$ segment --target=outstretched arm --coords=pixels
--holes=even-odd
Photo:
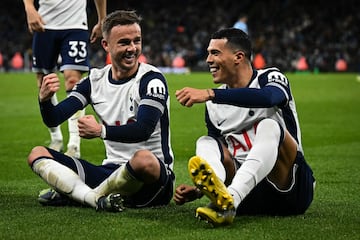
[[[288,101],[287,97],[281,89],[277,87],[272,86],[268,86],[260,89],[254,88],[244,88],[222,89],[198,89],[186,87],[180,90],[176,91],[176,97],[179,102],[183,105],[187,107],[191,107],[194,103],[202,103],[211,100],[215,103],[226,104],[233,105],[241,107],[251,107],[266,108],[280,105],[284,104]]]
[[[184,88],[176,91],[176,95],[175,93],[177,99],[181,104],[185,106],[190,107],[195,103],[202,103],[207,101],[213,99],[214,95],[214,93],[212,89],[198,89],[187,87]]]

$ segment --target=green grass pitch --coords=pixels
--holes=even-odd
[[[233,225],[227,227],[212,229],[203,222],[198,222],[194,217],[195,207],[207,204],[206,198],[178,207],[172,202],[168,207],[136,210],[130,209],[118,214],[98,212],[89,208],[63,207],[41,207],[37,201],[37,192],[48,186],[31,171],[26,162],[27,155],[33,146],[47,144],[49,137],[47,130],[41,121],[37,101],[37,92],[35,76],[31,73],[0,73],[0,226],[0,239],[162,239],[317,239],[359,239],[360,233],[360,83],[356,81],[356,74],[288,74],[296,101],[302,132],[302,138],[306,159],[312,167],[317,181],[314,201],[308,210],[304,215],[287,217],[245,216],[237,217]],[[172,141],[175,157],[175,172],[177,176],[177,183],[190,183],[187,171],[187,161],[194,153],[194,144],[197,138],[205,133],[204,120],[204,105],[197,105],[192,108],[185,108],[175,101],[175,91],[185,86],[204,87],[214,87],[209,73],[193,73],[188,75],[167,75],[171,98],[171,117]],[[100,165],[104,152],[100,139],[94,140],[82,140],[82,157]],[[62,85],[59,100],[65,96]],[[66,138],[66,123],[62,127]],[[87,113],[93,113],[88,108]]]

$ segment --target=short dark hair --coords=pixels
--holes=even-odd
[[[130,25],[135,23],[140,24],[140,23],[142,19],[139,15],[137,15],[135,10],[117,10],[107,15],[104,19],[102,25],[102,31],[104,36],[108,35],[113,27],[119,25]]]
[[[245,53],[245,57],[251,60],[252,48],[251,42],[248,35],[243,31],[239,29],[235,28],[225,28],[219,30],[212,34],[211,39],[226,39],[229,46],[231,48],[235,50],[240,50],[244,52]]]

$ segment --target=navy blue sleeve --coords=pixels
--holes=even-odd
[[[83,108],[83,107],[82,103],[76,98],[71,96],[65,99],[55,106],[51,103],[51,100],[50,100],[43,102],[39,102],[41,115],[42,115],[43,122],[49,127],[53,127],[57,126],[69,118],[75,113],[79,110]]]
[[[43,121],[48,127],[53,127],[57,126],[62,123],[66,120],[70,118],[73,114],[82,109],[86,106],[89,101],[90,91],[91,93],[90,86],[90,80],[86,77],[76,84],[74,88],[70,93],[68,97],[59,103],[55,107],[50,100],[43,102],[39,102],[41,115],[42,115]]]
[[[127,143],[131,143],[143,141],[149,139],[155,128],[157,123],[162,115],[161,111],[154,107],[147,105],[140,105],[138,112],[137,121],[135,122],[129,123],[125,125],[117,126],[106,126],[106,138],[104,139],[115,141],[123,142]]]
[[[154,131],[155,128],[160,119],[164,115],[163,113],[167,111],[167,106],[166,104],[168,96],[168,90],[165,78],[161,73],[151,71],[145,74],[141,80],[139,88],[139,92],[141,100],[137,115],[136,121],[134,122],[119,126],[106,126],[106,137],[105,139],[127,143],[133,143],[148,140]]]
[[[283,91],[279,88],[274,86],[266,86],[260,89],[254,88],[244,88],[222,89],[213,89],[215,94],[213,101],[214,103],[235,105],[241,107],[266,108],[284,105],[286,104],[288,100],[286,96]]]

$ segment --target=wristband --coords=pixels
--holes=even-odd
[[[209,97],[209,100],[213,100],[215,96],[214,95],[214,93],[215,92],[211,92],[211,89],[206,89],[207,92]],[[211,93],[212,93],[213,93],[212,95]]]

